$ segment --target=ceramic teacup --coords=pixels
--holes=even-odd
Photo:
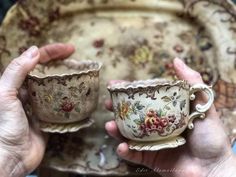
[[[41,121],[43,122],[56,123],[70,123],[80,121],[89,117],[96,108],[98,101],[99,79],[99,72],[101,67],[101,63],[92,61],[85,61],[67,60],[62,61],[54,62],[44,65],[38,65],[28,76],[26,80],[27,87],[30,99],[30,102],[33,115]]]
[[[212,88],[204,84],[198,84],[191,86],[185,81],[182,80],[172,81],[161,79],[155,79],[153,80],[127,82],[123,82],[111,85],[108,88],[112,98],[114,111],[117,124],[120,131],[123,136],[132,141],[129,144],[130,149],[143,150],[157,150],[165,148],[171,148],[176,147],[185,143],[185,139],[179,135],[188,127],[189,129],[193,129],[193,119],[198,118],[205,118],[205,113],[211,106],[214,99]],[[208,102],[204,105],[196,104],[194,112],[190,113],[190,102],[195,99],[194,92],[203,91],[208,95]]]

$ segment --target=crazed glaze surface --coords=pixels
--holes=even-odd
[[[216,93],[215,104],[222,113],[221,117],[227,122],[228,133],[231,137],[235,136],[235,117],[233,113],[236,105],[236,83],[235,70],[236,26],[235,7],[230,1],[222,0],[128,0],[61,0],[55,1],[47,0],[41,1],[21,0],[9,12],[0,30],[0,67],[2,71],[10,61],[31,45],[41,46],[48,43],[59,42],[71,43],[76,46],[77,52],[73,57],[77,59],[89,59],[102,61],[105,65],[101,73],[101,85],[98,109],[93,116],[96,120],[95,125],[76,133],[51,136],[43,165],[55,168],[64,171],[68,171],[86,174],[107,175],[113,174],[124,175],[136,170],[123,161],[118,160],[114,148],[118,143],[106,135],[103,124],[113,116],[104,109],[103,102],[109,95],[106,88],[107,81],[112,79],[131,80],[147,79],[157,77],[168,77],[173,74],[171,67],[171,61],[176,56],[181,58],[194,69],[201,73],[205,82],[213,85]]]
[[[189,114],[189,104],[190,98],[189,91],[190,87],[187,83],[183,82],[178,82],[174,83],[168,82],[164,82],[160,84],[158,80],[155,82],[145,81],[139,84],[134,83],[123,87],[116,84],[116,86],[111,86],[110,90],[113,102],[113,107],[116,118],[117,124],[123,136],[129,139],[139,141],[156,141],[165,139],[175,137],[183,132],[187,126],[188,122]]]
[[[136,150],[140,150],[143,147],[158,141],[171,139],[172,144],[168,147],[168,145],[163,146],[161,142],[157,145],[162,147],[151,148],[154,150],[158,150],[163,148],[173,148],[173,138],[178,136],[188,127],[193,129],[193,124],[192,122],[194,118],[205,118],[205,112],[209,109],[212,104],[214,99],[214,95],[211,89],[207,86],[202,84],[198,84],[191,86],[185,81],[178,80],[174,81],[168,81],[156,79],[155,80],[137,81],[129,83],[127,82],[114,84],[108,87],[109,92],[110,91],[113,103],[113,107],[118,127],[123,136],[128,139],[136,141]],[[190,101],[197,97],[193,94],[198,91],[205,91],[208,96],[208,102],[204,105],[196,105],[192,113],[190,113]],[[140,146],[140,149],[138,149],[138,142],[143,142]],[[166,144],[167,140],[163,143]],[[148,142],[145,146],[145,142]]]

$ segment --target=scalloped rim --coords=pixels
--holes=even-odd
[[[142,80],[132,81],[134,82],[125,81],[117,83],[114,84],[107,87],[108,91],[112,93],[113,92],[122,92],[130,90],[134,90],[133,91],[141,89],[141,90],[149,88],[155,88],[165,86],[184,86],[190,87],[190,84],[185,80],[171,80],[159,78],[155,78],[157,79]]]
[[[78,65],[76,66],[81,67],[84,65],[88,65],[87,66],[91,65],[95,65],[90,69],[81,69],[79,70],[79,68],[74,69],[74,70],[78,69],[79,71],[71,74],[58,74],[46,75],[41,77],[36,75],[37,74],[31,74],[31,73],[27,75],[27,78],[32,79],[53,79],[62,78],[70,76],[75,76],[90,75],[90,73],[96,73],[100,71],[103,64],[102,63],[102,62],[88,60],[78,61],[70,59],[71,60],[66,60],[62,62],[62,66],[63,64],[74,65]],[[95,66],[96,65],[98,66]]]

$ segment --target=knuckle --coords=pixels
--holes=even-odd
[[[22,68],[23,68],[24,65],[21,59],[22,58],[16,58],[13,60],[12,61],[9,65],[8,68],[10,70],[16,71]]]
[[[17,94],[18,94],[16,90],[8,90],[4,91],[6,90],[1,90],[0,93],[0,103],[4,103],[5,105],[6,101],[10,100],[14,100],[17,99]]]
[[[203,79],[202,78],[201,74],[198,72],[194,71],[192,75],[193,78],[199,80]]]

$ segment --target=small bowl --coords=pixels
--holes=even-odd
[[[192,129],[193,127],[193,120],[198,117],[204,118],[205,114],[204,114],[211,106],[214,99],[214,95],[212,90],[209,86],[202,84],[198,84],[191,86],[187,82],[182,80],[172,81],[164,79],[154,79],[152,80],[116,83],[107,88],[110,92],[113,104],[113,108],[117,124],[120,131],[123,136],[130,140],[129,145],[129,149],[142,150],[159,150],[165,148],[173,148],[181,145],[185,143],[185,139],[179,135],[187,128]],[[190,113],[190,101],[195,99],[194,93],[198,91],[204,91],[208,96],[208,102],[204,105],[196,105],[194,112]]]
[[[98,103],[99,83],[99,72],[102,65],[101,63],[93,61],[78,61],[69,59],[69,60],[51,62],[46,65],[39,65],[27,76],[26,83],[30,100],[31,110],[33,115],[41,121],[49,123],[57,123],[61,124],[78,122],[87,118],[91,115],[96,108]]]

